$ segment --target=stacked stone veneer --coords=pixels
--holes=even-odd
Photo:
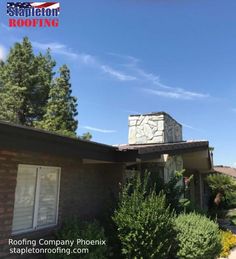
[[[130,115],[129,118],[129,141],[128,139],[129,144],[141,144],[162,143],[166,143],[177,142],[182,141],[182,125],[177,122],[168,114],[163,112],[153,113],[142,115]]]
[[[164,178],[165,182],[168,182],[174,175],[176,171],[181,171],[183,168],[183,159],[181,155],[172,156],[168,155],[164,155],[165,166],[164,167]],[[182,184],[182,180],[180,180],[179,184]]]

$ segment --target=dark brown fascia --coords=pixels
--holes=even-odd
[[[209,142],[207,141],[196,141],[194,142],[186,142],[172,143],[168,143],[161,145],[152,146],[148,147],[148,146],[142,148],[141,146],[139,149],[138,148],[140,154],[149,153],[169,154],[183,153],[188,152],[194,152],[200,150],[204,150],[209,148]]]
[[[67,137],[56,134],[49,132],[28,127],[15,125],[7,123],[0,123],[0,149],[5,149],[38,152],[79,159],[81,158],[92,159],[111,162],[116,162],[116,154],[117,148],[111,146],[90,141]]]
[[[145,145],[142,147],[138,146],[135,150],[135,145],[132,145],[132,149],[130,150],[128,148],[122,151],[122,152],[126,152],[130,151],[132,154],[132,152],[136,151],[135,157],[142,160],[142,161],[146,161],[154,159],[160,158],[162,154],[176,155],[186,153],[200,151],[209,149],[209,142],[207,141],[200,141],[198,142],[182,142],[178,143],[160,144],[149,146],[149,147]]]
[[[88,159],[114,163],[115,162],[121,163],[124,162],[134,162],[140,159],[143,161],[160,158],[161,154],[169,154],[171,155],[208,149],[208,141],[194,142],[185,142],[165,144],[148,147],[149,146],[140,147],[136,149],[132,146],[132,150],[120,150],[116,147],[89,141],[73,138],[63,136],[42,130],[35,129],[30,127],[20,126],[8,123],[4,123],[0,122],[0,149],[5,149],[27,151],[46,153],[66,157],[78,159]]]

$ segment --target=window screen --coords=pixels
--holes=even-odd
[[[18,169],[16,190],[15,195],[14,215],[13,220],[13,233],[36,229],[47,226],[52,225],[57,223],[58,201],[59,186],[60,174],[60,168],[54,167],[28,166],[30,165],[19,165]]]

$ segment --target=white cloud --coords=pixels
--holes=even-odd
[[[52,52],[59,54],[64,55],[70,58],[77,58],[79,54],[75,53],[65,45],[60,43],[55,42],[47,43],[43,43],[32,41],[33,46],[38,49],[43,50],[51,49]]]
[[[136,67],[136,68],[133,69],[139,74],[141,78],[149,82],[153,85],[159,88],[157,89],[143,88],[143,90],[147,93],[164,97],[168,98],[177,99],[187,100],[200,99],[209,97],[209,95],[207,94],[191,91],[176,87],[169,86],[162,83],[159,76],[147,72],[142,69]]]
[[[113,78],[119,81],[137,81],[141,82],[150,83],[158,89],[144,88],[142,89],[147,93],[157,95],[163,97],[175,99],[189,100],[198,99],[209,97],[209,94],[200,93],[179,88],[169,86],[162,83],[159,76],[151,73],[149,73],[139,67],[139,59],[132,56],[127,55],[123,55],[115,53],[106,53],[110,55],[126,61],[126,72],[115,69],[111,66],[105,64],[98,59],[94,56],[90,54],[84,53],[78,53],[74,51],[70,48],[64,44],[56,42],[46,43],[42,43],[33,41],[32,43],[34,47],[43,50],[50,48],[53,53],[59,54],[78,61],[86,65],[92,66]]]
[[[196,129],[190,125],[184,123],[180,123],[183,127],[191,129]]]
[[[104,129],[94,127],[88,126],[83,126],[80,128],[83,128],[89,130],[98,132],[103,133],[113,133],[118,132],[116,130]]]
[[[131,65],[129,66],[137,64],[139,62],[139,58],[138,60],[137,58],[130,55],[124,55],[112,52],[108,52],[107,54],[114,57],[121,59],[126,61],[127,64],[125,65]]]
[[[151,73],[149,73],[145,71],[144,70],[137,67],[134,67],[134,70],[138,73],[142,80],[143,79],[144,79],[151,82],[152,84],[160,86],[160,77],[157,75],[155,75]]]
[[[32,41],[33,46],[38,49],[43,50],[47,50],[48,48],[54,53],[66,56],[66,57],[74,59],[78,59],[81,62],[87,65],[95,64],[96,62],[96,58],[91,55],[83,53],[77,53],[73,51],[65,45],[57,42],[45,43],[43,43]]]
[[[165,90],[159,90],[147,88],[142,88],[143,91],[150,94],[159,96],[169,98],[176,99],[187,100],[200,99],[208,97],[208,95],[200,93],[195,92],[187,91],[183,89],[177,88],[172,88],[169,90],[163,91]]]
[[[51,49],[52,53],[54,53],[65,56],[72,59],[77,60],[83,64],[93,66],[105,73],[120,81],[128,81],[135,80],[136,78],[132,76],[126,74],[113,68],[110,66],[103,64],[94,56],[89,54],[83,53],[78,53],[69,48],[65,45],[57,42],[45,43],[43,43],[32,41],[33,46],[38,49],[42,50],[46,50],[49,48]]]
[[[101,68],[103,71],[104,72],[119,80],[120,81],[129,81],[136,80],[136,77],[125,74],[122,72],[114,69],[109,66],[103,65],[101,65]]]
[[[195,131],[202,132],[204,132],[202,130],[194,127],[190,125],[180,122],[181,125],[185,128],[187,128]]]
[[[0,46],[0,60],[5,60],[7,52],[5,47],[1,45]]]

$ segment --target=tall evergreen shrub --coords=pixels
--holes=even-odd
[[[176,234],[173,225],[173,221],[174,215],[166,205],[165,196],[162,194],[157,195],[156,192],[147,188],[148,177],[146,177],[142,183],[139,176],[132,181],[126,184],[123,188],[120,198],[119,205],[113,217],[113,219],[117,227],[118,234],[121,244],[124,258],[168,258],[172,258],[175,253],[176,245],[175,238]]]

